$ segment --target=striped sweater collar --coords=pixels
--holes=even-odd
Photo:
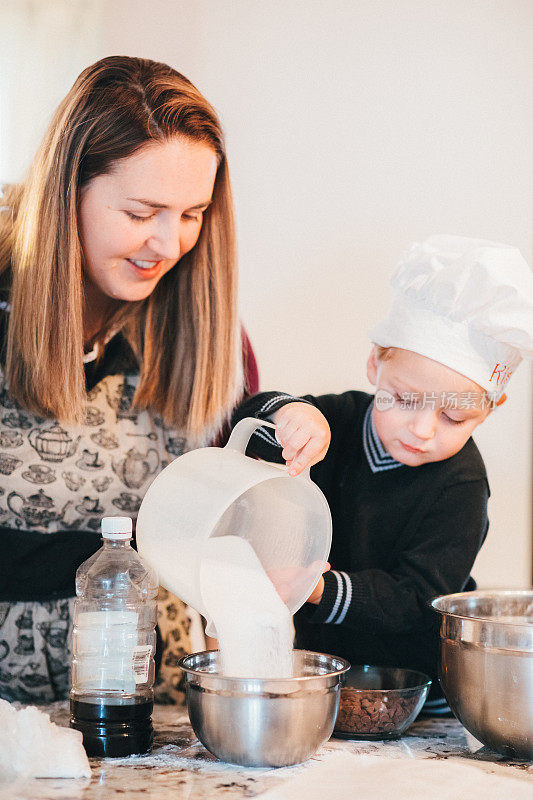
[[[363,445],[369,466],[373,473],[389,470],[404,466],[393,458],[383,445],[376,432],[372,418],[373,400],[369,406],[364,417],[363,428]]]

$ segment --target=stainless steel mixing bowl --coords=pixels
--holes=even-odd
[[[533,759],[533,590],[517,591],[475,591],[442,596],[432,601],[432,607],[442,615],[440,631],[440,680],[450,707],[467,730],[488,747],[507,756]]]
[[[205,747],[221,760],[245,766],[274,767],[291,765],[309,759],[332,734],[339,706],[340,690],[344,674],[349,668],[349,663],[338,657],[302,650],[295,650],[293,660],[295,677],[284,679],[248,679],[227,677],[219,674],[219,651],[208,651],[190,655],[180,659],[179,666],[187,674],[187,701],[190,720],[195,734]]]

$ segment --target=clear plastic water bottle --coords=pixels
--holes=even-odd
[[[102,520],[103,547],[77,569],[72,651],[71,726],[82,732],[85,749],[89,755],[118,757],[149,752],[152,746],[153,734],[152,722],[155,642],[158,582],[154,572],[146,566],[131,545],[132,521],[127,517],[107,517]]]

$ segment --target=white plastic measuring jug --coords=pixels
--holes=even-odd
[[[320,489],[311,480],[307,469],[299,477],[289,477],[286,468],[256,460],[244,455],[249,439],[257,428],[265,426],[275,428],[274,424],[247,417],[237,424],[224,448],[212,447],[202,448],[183,454],[166,467],[149,487],[139,510],[136,531],[138,552],[157,572],[161,584],[207,618],[200,590],[199,569],[206,541],[211,537],[230,535],[242,537],[250,543],[278,592],[292,613],[302,606],[321,576],[331,545],[332,523],[329,507]]]

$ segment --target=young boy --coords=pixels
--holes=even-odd
[[[389,315],[369,334],[374,344],[367,365],[368,378],[376,388],[375,396],[352,390],[339,395],[297,398],[272,392],[256,395],[237,410],[232,423],[248,415],[276,422],[276,439],[267,427],[259,430],[247,451],[269,460],[280,460],[279,443],[292,475],[313,464],[311,476],[326,495],[334,521],[330,571],[326,572],[303,608],[295,616],[295,646],[340,655],[353,663],[401,666],[424,671],[436,681],[432,697],[437,697],[438,625],[427,601],[438,595],[476,588],[469,572],[488,531],[487,502],[490,493],[484,463],[470,435],[505,398],[503,390],[522,357],[533,358],[533,275],[516,248],[460,237],[435,237],[412,246],[401,261],[392,280],[397,295]],[[435,699],[431,711],[445,710],[445,700]]]

